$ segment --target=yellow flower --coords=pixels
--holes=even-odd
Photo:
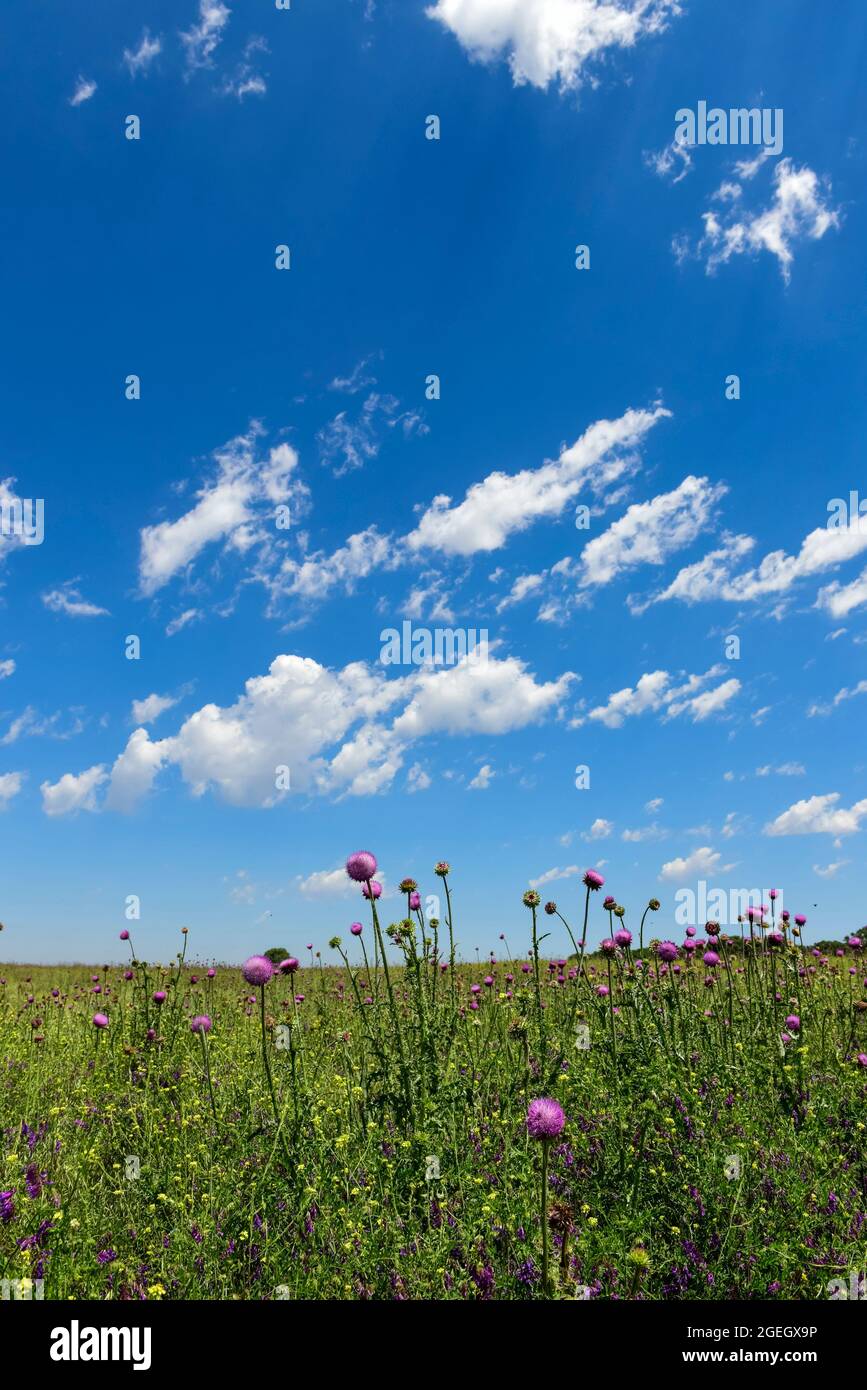
[[[156,1283],[150,1286],[149,1285],[147,1290],[149,1297],[156,1299],[162,1298],[165,1294],[165,1289],[160,1283]]]

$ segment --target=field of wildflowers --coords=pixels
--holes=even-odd
[[[188,933],[169,967],[140,961],[128,931],[120,932],[130,960],[120,967],[0,967],[0,1279],[41,1282],[45,1299],[787,1299],[828,1298],[834,1280],[860,1289],[867,1261],[867,981],[860,935],[828,955],[799,942],[804,919],[776,912],[775,894],[728,934],[710,921],[674,942],[653,937],[654,899],[634,923],[590,869],[574,915],[528,890],[501,938],[504,948],[481,967],[461,962],[447,863],[434,867],[446,907],[444,920],[426,919],[417,881],[403,880],[398,921],[383,924],[375,856],[362,850],[346,860],[363,917],[331,940],[332,963],[315,954],[252,956],[242,967],[192,962]],[[564,922],[575,948],[568,958],[545,958],[546,916]],[[586,946],[602,925],[607,937],[592,956]],[[530,948],[514,956],[508,933]]]

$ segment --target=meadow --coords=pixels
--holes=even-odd
[[[828,953],[801,944],[802,919],[777,912],[773,893],[732,931],[701,923],[673,942],[657,938],[653,899],[632,919],[591,870],[567,907],[518,891],[497,951],[480,963],[461,960],[459,922],[451,915],[455,876],[444,862],[430,876],[444,904],[443,920],[425,918],[419,884],[404,879],[397,900],[380,898],[374,857],[363,850],[346,861],[359,896],[356,922],[342,928],[322,955],[299,945],[236,965],[214,964],[184,930],[170,966],[138,959],[133,926],[121,933],[128,962],[109,966],[0,966],[0,1280],[39,1281],[45,1299],[555,1299],[780,1300],[828,1298],[834,1280],[857,1293],[867,1265],[867,959],[857,934]],[[571,939],[570,953],[549,960],[544,947],[552,924]]]

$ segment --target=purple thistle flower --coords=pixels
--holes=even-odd
[[[255,955],[247,959],[242,966],[242,974],[245,981],[251,985],[264,985],[274,974],[272,963],[265,956]]]
[[[193,1033],[205,1034],[211,1031],[212,1026],[212,1022],[209,1016],[205,1015],[200,1015],[194,1017],[191,1021],[190,1028]]]
[[[560,1134],[565,1124],[565,1116],[562,1108],[556,1100],[549,1098],[539,1098],[531,1101],[528,1109],[526,1122],[528,1133],[532,1139],[551,1140]]]
[[[372,879],[377,869],[377,861],[374,855],[367,851],[359,851],[350,855],[346,862],[346,871],[349,877],[355,881],[365,883]]]
[[[678,955],[678,948],[676,944],[670,941],[661,941],[657,947],[657,954],[662,961],[670,963],[676,959]]]
[[[92,1018],[93,1025],[98,1029],[103,1029],[108,1027],[109,1023],[108,1017],[103,1013],[95,1013]]]
[[[604,877],[594,870],[587,870],[583,877],[583,882],[589,890],[597,891],[603,886],[605,881]]]
[[[359,936],[362,934],[363,928],[362,924],[358,922],[355,922],[351,925],[350,930],[351,934],[355,936]]]

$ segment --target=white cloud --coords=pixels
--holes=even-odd
[[[657,176],[676,184],[686,177],[692,169],[693,161],[687,146],[673,139],[670,144],[655,152],[646,150],[643,155],[643,161]]]
[[[650,814],[654,814],[661,808],[664,803],[663,798],[659,797],[658,798],[654,798],[645,803],[645,810]]]
[[[846,860],[842,860],[830,863],[824,867],[816,864],[813,865],[813,871],[818,876],[825,879],[829,879],[835,877],[839,870],[848,865],[850,861]]]
[[[551,882],[573,877],[583,872],[576,864],[563,868],[555,867],[545,872],[540,876],[529,881],[529,886],[537,890]]]
[[[151,789],[155,777],[167,760],[168,749],[165,743],[152,743],[146,729],[138,727],[130,737],[125,748],[115,761],[111,770],[110,783],[106,797],[106,805],[108,809],[125,813],[131,813]]]
[[[861,800],[848,809],[837,806],[841,793],[829,793],[800,800],[764,827],[764,835],[779,836],[823,833],[839,836],[858,832],[861,822],[867,815],[867,799]]]
[[[42,594],[42,602],[51,611],[73,617],[91,617],[108,615],[110,611],[83,598],[80,592],[75,586],[75,581],[70,581],[59,588]]]
[[[406,789],[409,793],[417,793],[428,789],[431,785],[431,778],[420,763],[415,763],[409,769],[407,774]]]
[[[395,569],[402,561],[401,552],[393,537],[380,533],[373,524],[364,531],[351,535],[343,546],[331,553],[317,552],[300,562],[287,558],[269,586],[274,597],[282,593],[314,599],[325,597],[337,586],[342,586],[351,594],[357,580],[364,578],[377,569]]]
[[[462,502],[453,507],[449,496],[436,496],[406,541],[411,550],[435,549],[445,554],[466,556],[500,549],[512,534],[528,529],[538,519],[557,517],[583,487],[603,487],[625,474],[635,462],[634,451],[654,425],[671,414],[661,406],[651,411],[629,409],[620,419],[595,421],[570,448],[564,448],[556,461],[545,461],[541,466],[511,474],[496,470],[468,489]]]
[[[5,679],[11,676],[16,669],[16,664],[13,658],[0,661],[0,679]]]
[[[341,865],[333,869],[313,872],[299,882],[298,888],[302,895],[309,898],[345,898],[358,893],[357,887],[347,876],[345,865]]]
[[[232,95],[242,102],[247,95],[265,95],[268,87],[264,76],[256,70],[256,61],[253,55],[260,51],[269,52],[266,41],[260,37],[253,37],[246,44],[242,61],[237,66],[232,76],[225,77],[221,87],[222,95]]]
[[[148,28],[144,28],[137,50],[124,49],[123,60],[133,78],[140,73],[146,74],[154,60],[162,50],[162,42],[159,36],[152,40],[150,35]]]
[[[270,807],[291,794],[369,795],[390,787],[413,743],[431,734],[502,734],[531,725],[559,711],[572,679],[570,672],[551,682],[538,683],[516,658],[463,663],[443,670],[417,669],[396,678],[358,661],[333,672],[309,658],[285,654],[274,659],[267,674],[247,680],[244,694],[230,707],[207,704],[186,719],[175,734],[153,742],[144,728],[137,728],[113,766],[106,804],[113,809],[128,810],[151,789],[161,768],[175,764],[195,797],[212,789],[231,804]],[[279,769],[289,768],[288,782]]]
[[[468,785],[468,790],[484,790],[488,788],[493,778],[496,774],[489,764],[484,764],[476,775]]]
[[[278,504],[296,508],[305,504],[308,494],[306,486],[293,476],[298,464],[298,454],[285,442],[271,448],[265,459],[257,459],[256,442],[262,428],[254,423],[246,435],[239,436],[213,452],[217,475],[197,491],[195,505],[178,519],[142,528],[140,535],[139,583],[143,594],[152,595],[176,574],[189,566],[206,546],[222,540],[225,548],[242,554],[255,545],[259,563],[266,566],[274,554],[275,538],[284,534],[275,528],[274,519]]]
[[[97,90],[97,83],[83,77],[79,76],[72,97],[68,98],[71,106],[76,107],[90,100]]]
[[[21,772],[11,772],[0,775],[0,812],[6,810],[12,799],[20,792],[25,775]]]
[[[713,485],[706,478],[689,475],[674,491],[658,495],[647,502],[634,504],[602,534],[588,542],[583,551],[580,564],[581,587],[607,584],[624,570],[643,564],[661,565],[671,553],[692,543],[710,523],[715,505],[728,490],[723,484]]]
[[[153,693],[144,699],[132,701],[132,720],[138,725],[146,724],[154,721],[163,713],[178,703],[178,697],[166,696]]]
[[[329,384],[329,390],[353,395],[377,383],[376,377],[368,371],[368,365],[373,359],[373,355],[368,355],[358,362],[348,377],[335,377]]]
[[[490,63],[506,55],[516,87],[528,83],[543,89],[556,80],[562,89],[576,89],[585,78],[585,68],[614,48],[631,48],[640,38],[663,31],[668,18],[681,12],[677,0],[437,0],[426,9],[427,15],[453,33],[473,61]]]
[[[339,412],[316,436],[322,462],[332,467],[334,476],[338,477],[363,467],[365,463],[377,457],[381,446],[381,428],[395,415],[400,403],[397,398],[391,395],[372,392],[365,400],[355,418],[351,418],[346,410]]]
[[[589,842],[607,838],[612,834],[614,827],[612,822],[601,817],[597,817],[588,830],[582,833],[582,839]]]
[[[808,717],[829,714],[842,703],[867,692],[867,680],[862,680],[855,686],[851,688],[843,687],[835,695],[830,703],[813,703],[807,710]]]
[[[720,865],[721,854],[706,846],[697,849],[688,856],[676,858],[663,864],[658,877],[663,881],[681,881],[691,878],[708,878],[717,872],[728,872],[732,865]]]
[[[182,32],[180,36],[186,51],[187,63],[190,70],[211,67],[213,55],[221,40],[223,30],[229,19],[231,12],[220,0],[199,0],[199,21],[187,32]]]
[[[666,837],[669,832],[655,823],[648,826],[632,829],[625,829],[622,833],[621,839],[627,843],[640,843],[658,840]]]
[[[690,675],[678,685],[673,685],[670,673],[663,670],[642,674],[635,687],[626,687],[611,694],[605,704],[590,710],[587,719],[602,723],[609,728],[620,728],[626,719],[639,716],[647,711],[660,712],[664,720],[685,714],[690,716],[693,722],[699,722],[722,709],[740,690],[740,682],[732,678],[709,690],[701,689],[705,684],[723,674],[726,668],[718,663],[701,675]],[[572,722],[577,726],[585,721],[580,718]]]
[[[511,606],[522,601],[529,595],[539,591],[543,583],[547,570],[541,573],[522,575],[515,579],[508,595],[498,602],[496,609],[497,613],[501,613]]]
[[[184,611],[175,618],[169,621],[165,629],[165,636],[171,637],[195,620],[201,618],[202,615],[199,609],[191,608]]]
[[[838,619],[844,617],[867,602],[867,568],[857,578],[846,585],[841,585],[836,581],[820,589],[816,602],[816,606],[825,610],[833,617]]]
[[[60,816],[83,810],[92,812],[97,810],[97,790],[109,778],[103,764],[92,767],[78,775],[65,773],[55,785],[46,780],[40,785],[43,801],[43,811],[50,816]]]
[[[731,207],[724,215],[714,210],[703,213],[704,233],[696,247],[696,255],[706,257],[706,272],[711,274],[734,256],[766,250],[777,258],[784,280],[788,282],[794,257],[793,244],[803,239],[818,240],[829,230],[840,226],[840,212],[826,204],[827,181],[823,182],[807,165],[797,169],[789,158],[782,158],[773,168],[773,198],[766,208],[757,212],[748,211],[740,204],[741,188],[737,185],[725,185]],[[676,249],[681,259],[686,245],[680,241]]]
[[[789,761],[775,767],[769,764],[764,765],[756,768],[755,772],[755,776],[763,778],[773,774],[781,776],[796,776],[805,775],[806,769],[802,763],[794,761]]]
[[[768,553],[758,566],[735,575],[731,574],[731,562],[746,553],[754,543],[750,538],[742,536],[732,538],[719,550],[712,552],[701,561],[682,570],[666,589],[643,604],[644,609],[652,603],[677,598],[688,603],[717,599],[733,602],[749,602],[766,596],[784,593],[799,581],[839,565],[867,550],[867,517],[853,517],[845,527],[817,527],[805,537],[797,554],[793,556],[781,550]]]

